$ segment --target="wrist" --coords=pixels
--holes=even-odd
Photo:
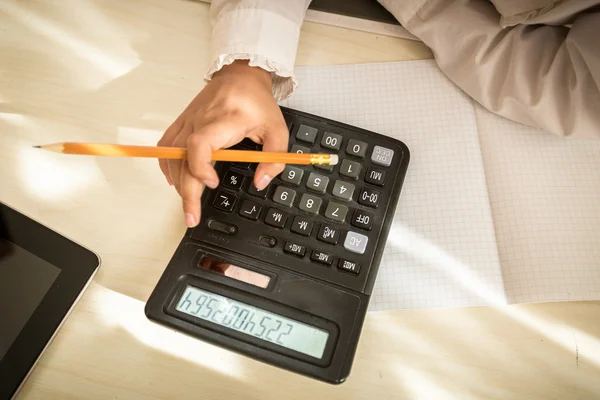
[[[226,79],[233,78],[238,79],[240,78],[244,80],[250,78],[262,83],[270,88],[272,84],[272,76],[270,72],[258,67],[248,65],[248,60],[237,60],[232,63],[224,66],[213,75],[213,79]]]

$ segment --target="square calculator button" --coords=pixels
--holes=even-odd
[[[213,202],[214,207],[221,210],[229,212],[233,210],[236,200],[235,196],[228,193],[222,192],[218,192]]]
[[[356,209],[353,214],[351,221],[351,225],[365,230],[370,230],[372,227],[374,217],[373,213],[367,211]]]
[[[320,175],[313,172],[311,172],[308,178],[306,183],[306,187],[316,192],[325,193],[329,180],[327,176]]]
[[[247,191],[250,195],[264,199],[266,198],[268,191],[270,187],[270,184],[266,186],[263,190],[259,190],[255,187],[254,182],[251,182]]]
[[[327,265],[332,265],[333,259],[333,255],[319,250],[313,250],[311,254],[310,259],[315,262],[320,263]]]
[[[329,202],[325,212],[325,217],[338,222],[344,222],[348,211],[348,207],[344,205],[333,202]]]
[[[222,181],[222,184],[227,187],[235,190],[239,190],[241,187],[243,182],[244,176],[243,174],[237,172],[231,171],[227,171]]]
[[[334,150],[339,150],[341,146],[342,140],[342,136],[338,134],[327,132],[325,132],[322,138],[321,143],[321,147]]]
[[[375,208],[378,206],[380,198],[380,192],[369,188],[364,188],[361,192],[358,198],[358,203],[367,206]]]
[[[246,162],[234,162],[231,164],[241,169],[245,169],[246,170],[250,168],[250,163]]]
[[[354,253],[361,254],[365,252],[368,241],[368,237],[362,234],[351,231],[348,231],[344,242],[344,248],[349,251]]]
[[[355,274],[359,274],[360,267],[357,263],[352,261],[341,259],[340,259],[338,263],[338,269]]]
[[[297,132],[296,133],[296,139],[305,142],[310,143],[314,143],[317,135],[317,130],[316,128],[304,125],[300,125]]]
[[[280,210],[272,208],[269,208],[265,221],[266,224],[279,228],[283,228],[287,220],[288,216]]]
[[[291,149],[290,152],[293,153],[297,153],[306,154],[311,153],[311,150],[309,148],[295,144],[294,144]]]
[[[340,236],[340,228],[330,225],[326,224],[322,224],[318,234],[317,239],[324,242],[332,244],[337,244]]]
[[[283,250],[288,253],[290,253],[296,255],[303,258],[306,252],[306,247],[302,245],[300,245],[289,241],[285,243]]]
[[[333,165],[329,165],[325,164],[324,165],[320,165],[316,164],[318,165],[314,165],[314,168],[328,172],[332,172],[334,167]]]
[[[340,169],[340,174],[346,177],[356,180],[360,174],[361,166],[359,163],[345,159],[341,162]]]
[[[351,201],[355,188],[353,184],[345,182],[340,180],[336,180],[332,192],[333,196],[344,200]]]
[[[279,204],[284,205],[288,207],[292,207],[296,194],[297,193],[293,190],[282,186],[278,186],[275,191],[273,197],[273,201]]]
[[[346,153],[350,155],[362,158],[365,156],[367,148],[367,143],[353,139],[350,139],[346,148]]]
[[[303,175],[304,171],[303,169],[290,165],[286,165],[285,169],[281,174],[280,179],[285,182],[298,186],[300,185]]]
[[[255,202],[248,200],[244,200],[240,208],[239,214],[244,217],[253,220],[257,220],[259,216],[262,206]]]
[[[313,226],[314,224],[312,220],[308,218],[300,216],[296,216],[294,219],[290,228],[292,232],[305,236],[310,236],[312,232]]]
[[[365,177],[365,182],[373,184],[379,186],[383,186],[385,181],[386,171],[382,169],[377,169],[371,168],[366,172]]]
[[[304,193],[301,198],[299,206],[298,206],[300,210],[314,214],[318,214],[322,203],[322,198],[312,195]]]
[[[377,145],[374,147],[373,152],[371,156],[371,161],[376,164],[384,166],[390,166],[394,155],[394,150]]]

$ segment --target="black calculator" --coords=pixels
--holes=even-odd
[[[145,311],[148,318],[198,338],[282,368],[333,384],[343,383],[349,375],[381,259],[409,164],[409,149],[402,141],[377,133],[286,107],[280,107],[290,132],[289,152],[338,154],[339,160],[336,165],[286,165],[285,170],[263,190],[257,190],[252,181],[257,164],[217,162],[215,168],[220,178],[220,186],[203,192],[201,220],[197,227],[188,229],[147,302]],[[232,148],[260,150],[260,146],[247,139]]]

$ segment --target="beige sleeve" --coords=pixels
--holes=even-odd
[[[211,0],[210,19],[213,29],[211,47],[211,64],[205,78],[206,82],[210,80],[216,71],[238,59],[248,59],[250,65],[260,67],[272,73],[273,79],[273,94],[277,101],[283,100],[291,94],[297,85],[293,71],[298,45],[300,31],[310,0]]]
[[[381,1],[408,30],[430,47],[441,70],[464,91],[489,110],[507,118],[529,125],[540,127],[556,135],[600,139],[600,11],[597,7],[570,17],[571,27],[552,25],[519,25],[502,28],[501,17],[490,1],[460,0],[450,0],[408,1],[413,8],[391,1]]]

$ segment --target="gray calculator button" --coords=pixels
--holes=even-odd
[[[340,174],[349,178],[353,179],[357,179],[360,173],[361,167],[359,163],[345,159],[341,162],[340,169]]]
[[[296,195],[296,192],[293,190],[282,186],[278,186],[275,191],[273,197],[273,201],[279,204],[284,205],[290,207],[292,206]]]
[[[302,195],[299,206],[299,209],[303,211],[315,214],[318,214],[320,208],[323,200],[319,197],[305,193]]]
[[[317,129],[313,127],[311,127],[304,125],[300,125],[297,132],[296,133],[296,139],[306,142],[310,143],[314,143],[317,135]]]
[[[332,192],[333,196],[349,201],[351,200],[355,189],[355,187],[353,184],[339,180],[336,180]]]
[[[286,166],[280,177],[282,181],[292,184],[296,186],[300,185],[301,180],[303,176],[304,170],[300,168],[289,165]]]
[[[352,231],[348,231],[344,243],[344,248],[349,251],[354,253],[361,254],[365,252],[368,240],[367,236]]]
[[[363,142],[353,139],[351,139],[348,144],[346,148],[346,153],[355,156],[362,158],[364,158],[367,148],[367,143]]]
[[[324,193],[327,187],[329,181],[328,177],[311,172],[307,180],[306,186],[310,189],[322,193]]]
[[[325,217],[338,222],[344,222],[348,211],[348,207],[344,205],[337,203],[333,202],[329,202],[325,212]]]
[[[342,140],[342,136],[338,134],[327,132],[325,132],[322,138],[321,143],[321,147],[322,147],[335,150],[339,150],[341,146]]]
[[[390,166],[394,155],[394,150],[380,146],[375,146],[371,157],[371,161],[376,164],[384,166]]]
[[[309,148],[295,144],[294,144],[291,149],[290,152],[295,153],[302,153],[306,154],[307,153],[311,153],[311,151]]]
[[[333,170],[333,165],[314,165],[314,168],[328,172],[332,172]]]

